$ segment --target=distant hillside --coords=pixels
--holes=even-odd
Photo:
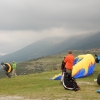
[[[17,64],[17,75],[25,75],[33,73],[39,73],[47,71],[59,70],[58,69],[60,70],[62,61],[64,56],[68,53],[64,52],[62,53],[56,54],[48,56],[38,58],[25,61],[18,63]],[[99,49],[95,48],[94,49],[86,50],[73,50],[73,55],[76,57],[81,54],[83,54],[81,55],[89,53],[92,54],[94,57],[95,52],[97,55],[100,55],[100,47]],[[2,69],[4,68],[0,68],[0,78],[5,77],[7,76],[4,74],[6,72]]]
[[[97,32],[99,33],[84,35],[80,35],[68,38],[64,37],[65,38],[60,37],[48,38],[38,41],[27,46],[26,47],[19,50],[10,54],[8,54],[4,56],[0,56],[0,62],[4,61],[5,62],[12,62],[14,60],[18,62],[26,61],[32,59],[41,57],[50,55],[64,52],[68,52],[66,51],[70,49],[75,50],[84,50],[93,48],[97,48],[100,47],[100,32]]]

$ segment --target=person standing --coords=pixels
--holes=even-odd
[[[13,69],[12,72],[12,76],[17,76],[16,72],[16,68],[17,66],[15,61],[13,61],[12,65]]]
[[[64,77],[64,72],[66,72],[64,59],[65,59],[65,55],[61,65],[62,74],[61,81],[62,84]]]
[[[70,75],[72,76],[72,71],[74,63],[74,57],[71,50],[70,51],[69,49],[68,54],[65,58],[64,60],[65,64],[66,72]]]
[[[11,74],[9,73],[11,73],[13,69],[11,64],[10,63],[6,63],[2,62],[1,65],[6,72],[5,74],[9,77],[7,78],[11,78]]]

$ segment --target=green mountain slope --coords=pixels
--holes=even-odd
[[[81,90],[77,91],[78,92],[67,90],[66,91],[62,85],[61,85],[59,80],[50,80],[51,77],[60,73],[60,70],[49,72],[40,73],[36,74],[22,75],[15,77],[9,78],[11,79],[5,78],[0,79],[0,96],[0,100],[11,100],[13,99],[8,99],[7,96],[9,96],[13,98],[16,97],[14,100],[64,100],[68,99],[75,100],[98,100],[100,99],[100,95],[96,92],[100,87],[97,83],[98,82],[94,82],[94,79],[98,77],[96,76],[100,73],[99,72],[100,67],[97,65],[94,72],[91,76],[83,78],[77,79],[76,80],[77,84],[80,86]],[[5,98],[3,99],[1,99],[4,95]],[[20,99],[19,98],[20,96]]]
[[[25,61],[18,63],[17,64],[17,75],[25,75],[37,73],[41,73],[42,72],[56,70],[61,69],[61,64],[64,56],[67,55],[67,52],[63,52],[63,53],[56,54],[44,57],[42,57],[38,58]],[[93,50],[95,51],[89,50],[74,50],[73,53],[75,57],[81,54],[84,54],[89,53],[93,55],[93,57],[95,52],[97,55],[100,55],[100,48],[99,51]],[[0,78],[5,77],[7,76],[3,73],[5,73],[3,69],[1,69],[0,72]]]

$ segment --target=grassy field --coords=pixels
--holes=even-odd
[[[93,74],[87,77],[76,79],[76,81],[80,87],[82,89],[78,91],[77,92],[68,90],[65,90],[61,84],[60,85],[60,80],[50,80],[50,78],[51,78],[60,73],[61,73],[60,66],[64,56],[66,55],[66,53],[62,53],[62,54],[53,55],[46,57],[44,57],[33,60],[28,61],[20,63],[16,66],[20,67],[16,70],[18,71],[17,73],[18,75],[17,77],[8,78],[5,76],[1,77],[0,80],[0,97],[4,96],[17,96],[24,97],[24,99],[26,98],[26,100],[32,99],[33,100],[100,100],[100,94],[96,92],[100,87],[97,83],[93,80],[97,78],[97,77],[100,72],[100,65],[96,64],[96,66]],[[72,53],[74,53],[74,56],[76,56],[80,54],[84,54],[84,52],[82,51],[76,51]],[[19,99],[2,99],[0,98],[0,100],[19,100]],[[20,73],[27,73],[26,75]],[[92,51],[91,54],[93,53]],[[26,71],[28,70],[29,72]],[[100,52],[99,53],[100,55]],[[44,72],[41,72],[42,71]],[[23,100],[21,99],[20,100]]]
[[[96,65],[94,73],[90,76],[83,78],[76,79],[77,82],[81,89],[82,90],[80,90],[76,92],[75,91],[65,90],[61,84],[60,85],[60,80],[50,80],[53,76],[58,74],[62,71],[58,70],[54,71],[46,72],[35,74],[25,75],[21,75],[16,77],[8,78],[1,78],[0,81],[0,96],[6,95],[7,96],[20,96],[34,100],[100,100],[100,94],[96,92],[100,87],[94,80],[95,79],[96,79],[100,71],[100,66],[98,65]]]

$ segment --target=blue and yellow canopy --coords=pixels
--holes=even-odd
[[[91,75],[94,71],[95,65],[95,61],[94,57],[90,54],[85,54],[87,55],[79,55],[79,56],[75,58],[74,63],[76,65],[73,66],[72,75],[74,78],[78,78]]]
[[[75,78],[80,78],[91,75],[92,74],[93,74],[95,66],[95,61],[94,57],[90,54],[86,54],[84,55],[80,55],[75,58],[74,63],[73,69],[72,72],[72,76]],[[61,79],[62,75],[61,77],[61,73],[59,74],[54,76],[52,79],[57,80]]]

